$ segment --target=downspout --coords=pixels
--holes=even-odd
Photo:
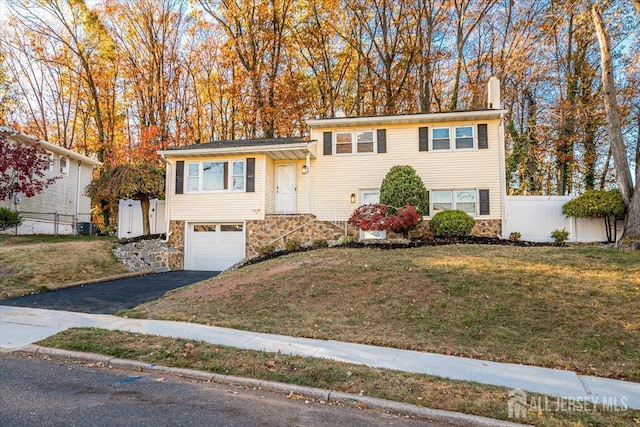
[[[163,153],[161,156],[165,162],[167,166],[166,176],[165,181],[165,211],[166,229],[165,238],[162,242],[167,243],[171,234],[170,227],[170,209],[171,197],[169,197],[170,186],[171,168],[171,164],[169,160],[168,160]],[[156,205],[156,211],[157,209],[157,203]],[[156,213],[157,216],[157,210]]]
[[[506,173],[504,137],[504,113],[501,113],[500,117],[499,132],[500,173],[501,205],[501,215],[502,221],[501,227],[503,239],[507,239],[506,232],[506,227],[505,225],[508,221],[507,215],[508,215],[506,204]]]
[[[77,185],[76,197],[75,218],[75,223],[73,227],[73,231],[72,232],[74,236],[77,235],[77,226],[79,218],[81,190],[80,191],[81,179],[82,163],[79,159],[78,162]],[[91,218],[89,218],[89,222],[91,222]],[[91,228],[90,231],[91,233]]]
[[[310,174],[311,174],[310,163],[310,154],[309,149],[308,147],[309,143],[307,143],[306,166],[307,170],[306,177],[306,213],[311,213],[311,208],[310,210],[311,202],[310,198],[311,196],[311,191],[310,187],[311,183],[311,179]]]

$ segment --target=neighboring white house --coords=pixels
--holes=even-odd
[[[91,158],[31,136],[12,131],[4,126],[0,131],[8,140],[21,144],[37,144],[47,151],[49,156],[49,166],[44,178],[61,177],[39,194],[29,197],[19,194],[12,200],[0,201],[0,206],[20,211],[24,223],[17,230],[18,234],[76,234],[78,223],[89,223],[91,219],[91,203],[90,198],[84,195],[84,190],[91,181],[94,168],[102,163]],[[5,233],[15,233],[15,229],[5,231]]]
[[[335,239],[346,232],[357,238],[380,238],[380,234],[366,234],[346,227],[346,221],[357,206],[378,201],[380,184],[390,168],[396,165],[412,165],[429,191],[430,210],[426,218],[443,209],[459,209],[467,212],[476,219],[475,235],[501,237],[506,193],[504,164],[503,117],[506,111],[501,109],[496,89],[490,91],[489,110],[314,120],[309,121],[310,138],[283,138],[208,142],[159,152],[167,161],[166,216],[169,222],[168,240],[184,253],[184,268],[192,270],[223,270],[243,258],[255,255],[260,248],[268,245],[283,246],[287,239],[294,238],[302,242],[320,239]]]

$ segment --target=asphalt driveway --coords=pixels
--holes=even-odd
[[[175,271],[171,272],[139,276],[50,291],[41,293],[1,300],[0,305],[36,308],[102,314],[114,314],[120,310],[134,307],[142,303],[157,299],[168,291],[185,286],[216,276],[220,272],[202,271]]]

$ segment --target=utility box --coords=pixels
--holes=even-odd
[[[77,230],[78,234],[83,235],[92,235],[96,234],[97,230],[97,226],[95,223],[89,222],[78,222],[77,225]]]

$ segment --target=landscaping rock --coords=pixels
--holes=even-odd
[[[154,239],[150,240],[140,240],[126,243],[114,249],[113,252],[116,257],[121,262],[132,272],[146,271],[163,272],[182,269],[182,255],[180,251],[160,239]]]

